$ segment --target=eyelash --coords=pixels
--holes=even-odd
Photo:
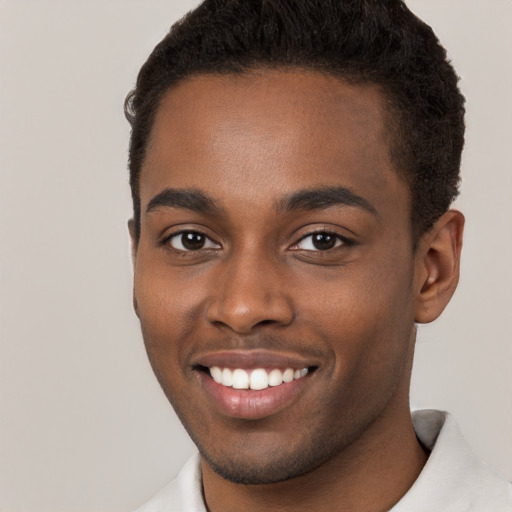
[[[291,249],[297,251],[302,249],[299,248],[295,248],[302,242],[317,235],[327,235],[335,238],[336,245],[334,247],[323,250],[319,249],[303,249],[304,250],[310,252],[327,253],[336,249],[343,246],[347,247],[355,245],[354,241],[338,233],[324,229],[319,229],[305,235],[301,238],[293,245]],[[312,245],[314,242],[311,242]]]
[[[297,251],[303,250],[309,252],[327,253],[341,246],[349,247],[355,245],[354,241],[340,234],[324,229],[320,229],[309,233],[300,238],[296,243],[291,246],[290,250]],[[163,245],[170,245],[172,249],[179,253],[192,253],[204,250],[216,250],[221,245],[214,241],[207,235],[201,231],[192,229],[188,229],[173,233],[164,238],[161,243]],[[216,247],[201,247],[196,250],[192,249],[186,249],[181,241],[182,248],[172,247],[171,241],[186,234],[197,235],[204,237],[205,243],[210,242],[208,243],[218,246]],[[335,245],[332,247],[324,250],[316,248],[317,249],[301,249],[297,246],[308,239],[316,235],[326,235],[335,238]],[[311,241],[311,245],[315,244]]]
[[[188,249],[185,248],[181,249],[172,247],[171,242],[173,239],[177,239],[185,234],[198,235],[205,238],[205,244],[208,240],[208,242],[218,246],[220,245],[212,240],[210,237],[201,231],[193,229],[186,229],[173,233],[167,236],[162,240],[161,245],[170,245],[173,251],[180,253],[191,253],[206,249],[207,250],[216,249],[216,247],[208,247],[206,248],[202,247],[196,250]],[[183,246],[183,242],[181,242],[182,248]]]

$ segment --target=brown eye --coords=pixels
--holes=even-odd
[[[317,232],[303,238],[296,244],[295,249],[310,251],[326,251],[342,245],[344,242],[340,236],[333,233],[325,232]]]
[[[169,243],[173,249],[180,251],[197,251],[203,249],[215,249],[220,247],[204,234],[196,231],[184,231],[179,233],[178,233],[169,238]]]
[[[327,233],[318,233],[312,236],[312,243],[315,248],[319,250],[328,250],[334,248],[336,244],[337,240],[337,236]]]

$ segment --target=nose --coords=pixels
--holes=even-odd
[[[233,257],[221,264],[223,268],[219,272],[215,285],[212,300],[208,308],[208,320],[214,324],[226,326],[233,331],[240,334],[249,334],[259,327],[266,325],[285,326],[292,322],[294,314],[291,300],[287,296],[285,289],[286,277],[280,269],[277,262],[271,262],[255,254],[244,257]]]

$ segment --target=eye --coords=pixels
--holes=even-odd
[[[319,251],[327,251],[329,250],[347,243],[345,239],[339,235],[328,232],[317,232],[312,234],[311,234],[304,237],[296,244],[293,247],[294,250]]]
[[[220,248],[219,244],[214,242],[203,233],[195,231],[182,231],[169,237],[166,241],[172,248],[178,251],[184,251],[188,252],[192,251],[196,251],[204,249],[216,249]]]

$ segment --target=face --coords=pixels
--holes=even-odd
[[[397,174],[390,160],[382,98],[376,88],[352,85],[312,72],[267,71],[233,76],[200,76],[187,79],[167,92],[157,114],[141,175],[141,236],[135,247],[134,300],[149,358],[161,386],[210,468],[231,481],[249,483],[275,482],[295,477],[339,457],[380,419],[396,416],[409,408],[407,400],[414,335],[415,258],[412,250],[409,189]]]

